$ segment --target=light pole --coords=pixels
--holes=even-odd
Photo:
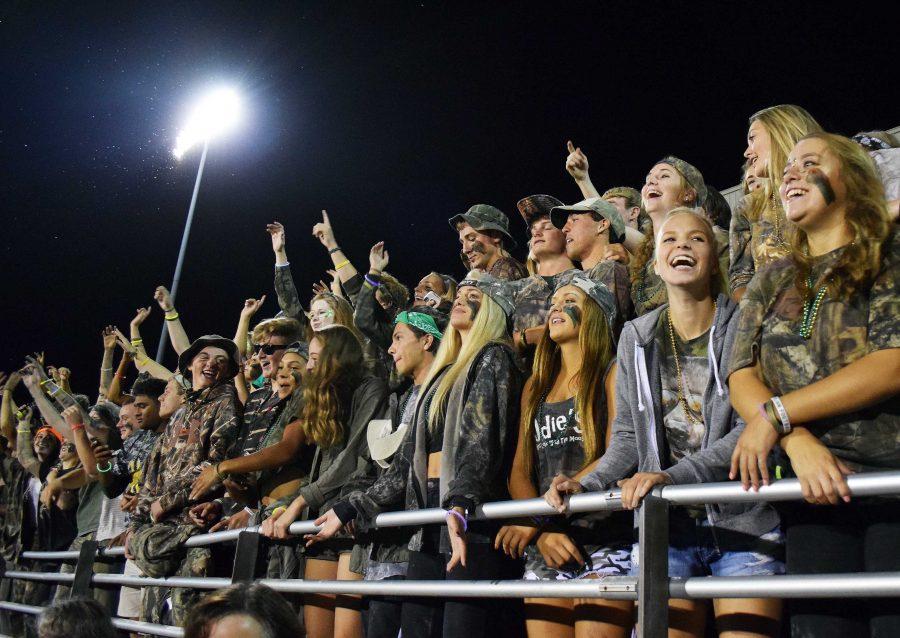
[[[222,134],[235,125],[240,113],[240,103],[236,93],[230,89],[219,89],[205,96],[194,109],[186,125],[179,133],[173,155],[180,160],[187,151],[201,141],[203,148],[177,260],[170,293],[170,299],[174,307],[199,191],[207,156],[210,140]],[[163,358],[168,338],[167,326],[164,321],[155,360],[160,364]]]

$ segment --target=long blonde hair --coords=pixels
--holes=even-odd
[[[751,192],[746,214],[749,221],[757,221],[770,203],[776,207],[776,214],[784,215],[778,194],[779,186],[788,156],[796,143],[802,138],[812,133],[823,132],[822,126],[803,108],[795,105],[786,104],[769,107],[756,112],[749,118],[748,126],[757,121],[765,128],[770,138],[770,156],[762,189]]]
[[[606,317],[600,306],[587,295],[582,293],[585,299],[578,339],[583,358],[581,367],[576,374],[577,388],[575,399],[575,410],[583,435],[584,467],[599,457],[605,449],[606,421],[603,411],[605,390],[604,385],[606,373],[615,351],[611,330]],[[536,350],[531,379],[531,394],[522,416],[521,430],[524,437],[523,441],[526,473],[530,476],[533,471],[535,453],[534,426],[541,404],[560,372],[562,355],[560,346],[549,337],[549,325],[546,325]],[[613,397],[605,397],[607,405]]]
[[[450,324],[445,331],[429,373],[424,383],[425,388],[445,367],[450,366],[439,382],[430,403],[429,426],[434,427],[439,414],[445,413],[450,392],[459,377],[485,345],[492,342],[508,343],[507,318],[503,310],[489,295],[482,293],[481,306],[474,318],[467,341],[464,346],[459,332]]]
[[[868,289],[881,267],[884,246],[890,234],[892,225],[888,214],[883,186],[873,161],[861,146],[844,136],[820,132],[808,135],[800,139],[821,139],[840,162],[840,177],[846,189],[846,205],[845,222],[853,236],[851,243],[847,245],[829,273],[828,291],[833,298],[848,299],[854,292]],[[791,257],[797,268],[795,285],[804,297],[810,293],[807,280],[811,272],[812,260],[809,254],[808,240],[805,231],[792,224],[788,237],[791,247]]]

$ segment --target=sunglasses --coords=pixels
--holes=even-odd
[[[262,354],[267,355],[271,355],[278,351],[287,349],[289,347],[287,344],[283,345],[273,344],[261,344],[256,346],[255,351]]]

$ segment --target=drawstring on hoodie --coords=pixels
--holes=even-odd
[[[708,346],[708,356],[709,364],[714,376],[717,388],[717,392],[720,397],[723,396],[724,392],[721,382],[717,363],[713,347],[713,341],[716,327],[715,317],[712,326],[711,324]]]

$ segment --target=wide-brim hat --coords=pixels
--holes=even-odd
[[[456,215],[448,220],[450,226],[455,230],[457,225],[461,222],[465,222],[477,231],[492,230],[501,233],[506,248],[511,249],[516,247],[517,243],[509,232],[509,218],[496,207],[485,204],[475,204],[465,213]]]
[[[590,198],[569,206],[560,205],[553,208],[550,213],[550,218],[553,225],[559,229],[563,228],[569,215],[573,213],[589,213],[598,215],[609,221],[609,227],[610,243],[623,243],[625,238],[625,224],[621,215],[614,205],[599,197]]]
[[[544,194],[536,194],[521,199],[517,204],[518,209],[525,222],[528,229],[534,221],[542,217],[549,217],[552,209],[563,205],[562,201],[552,196]]]
[[[226,377],[230,379],[237,375],[241,367],[239,350],[235,342],[219,335],[205,335],[195,340],[185,351],[179,355],[178,362],[178,369],[181,374],[187,376],[190,365],[194,357],[206,347],[217,347],[222,349],[228,354],[229,364],[229,370]]]

